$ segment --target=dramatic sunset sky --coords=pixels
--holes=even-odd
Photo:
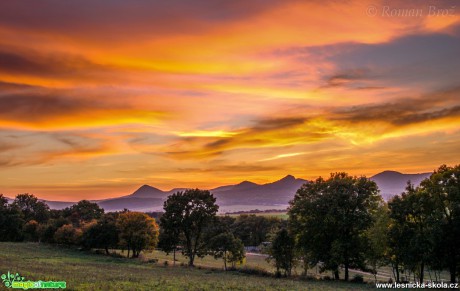
[[[411,173],[431,171],[443,163],[452,165],[460,163],[460,3],[456,1],[370,1],[224,0],[98,1],[27,0],[0,2],[0,192],[9,197],[26,192],[45,199],[75,201],[82,199],[98,199],[129,194],[144,183],[166,190],[176,187],[196,187],[207,188],[249,180],[260,183],[271,182],[289,174],[308,179],[338,171],[369,176],[388,169]]]

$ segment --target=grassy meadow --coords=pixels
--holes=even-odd
[[[28,280],[35,281],[41,280],[46,281],[67,281],[67,290],[364,290],[373,289],[372,285],[327,281],[306,281],[295,279],[279,279],[245,274],[238,272],[225,272],[218,269],[222,267],[222,262],[209,257],[197,261],[198,268],[191,268],[180,266],[180,262],[185,261],[184,257],[178,256],[179,264],[172,266],[172,257],[160,252],[145,254],[139,259],[117,258],[49,245],[33,243],[19,243],[1,242],[0,247],[0,273],[17,272]],[[263,257],[249,256],[247,260],[248,266],[267,266]],[[159,263],[147,263],[150,258],[157,258]],[[165,260],[170,261],[166,267],[164,263]]]

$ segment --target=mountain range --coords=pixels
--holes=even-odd
[[[380,193],[386,201],[395,195],[398,195],[404,191],[407,185],[408,181],[417,186],[419,185],[421,181],[429,177],[433,173],[429,172],[428,173],[410,174],[403,174],[399,172],[393,171],[384,171],[369,178],[374,181],[378,186],[380,190]]]
[[[296,178],[291,175],[287,176],[275,182],[264,184],[258,184],[248,181],[244,181],[238,184],[222,186],[210,190],[216,198],[221,212],[260,209],[285,209],[288,205],[289,201],[293,199],[295,193],[307,180]],[[176,192],[186,190],[183,188],[176,188],[169,191],[164,191],[148,185],[144,185],[131,194],[120,197],[101,200],[92,200],[108,211],[117,211],[125,208],[137,211],[161,211],[164,203],[168,196]],[[394,171],[384,171],[369,178],[376,182],[384,199],[389,200],[392,196],[397,195],[404,191],[408,181],[417,185],[424,179],[430,176],[431,173],[409,174],[404,174]],[[52,209],[61,209],[73,205],[73,202],[49,201],[44,200]]]

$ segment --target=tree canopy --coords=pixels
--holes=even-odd
[[[128,257],[129,255],[129,251],[132,250],[132,257],[138,257],[141,251],[145,249],[153,249],[158,242],[159,228],[154,219],[144,213],[136,212],[125,212],[120,214],[117,220],[117,227],[119,230],[120,243],[128,248]]]
[[[204,230],[215,218],[219,207],[216,203],[216,199],[208,190],[193,189],[189,189],[184,191],[180,191],[168,197],[164,204],[165,213],[161,216],[161,225],[168,234],[175,235],[178,240],[180,233],[184,236],[182,253],[189,258],[189,265],[193,267],[195,256],[201,257],[206,255],[206,245],[203,240],[204,234]],[[170,240],[175,243],[175,238]],[[179,229],[178,233],[175,229]]]
[[[333,270],[337,279],[339,275],[339,266],[343,265],[345,269],[345,280],[349,280],[349,271],[350,267],[365,269],[365,258],[364,253],[367,243],[364,233],[373,223],[372,215],[382,202],[377,186],[374,182],[365,177],[354,177],[344,173],[334,173],[327,181],[320,177],[315,181],[304,184],[297,192],[290,204],[289,212],[290,224],[299,249],[303,254],[304,259],[308,260],[314,265],[322,263],[322,270]]]

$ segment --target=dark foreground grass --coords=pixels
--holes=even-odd
[[[329,281],[307,281],[287,279],[280,279],[243,274],[236,272],[224,272],[218,270],[165,266],[160,263],[143,263],[136,259],[116,258],[48,245],[32,243],[0,243],[0,274],[8,272],[20,273],[26,280],[37,281],[66,281],[68,290],[367,290],[373,288],[368,285]],[[6,289],[2,284],[0,290]]]

